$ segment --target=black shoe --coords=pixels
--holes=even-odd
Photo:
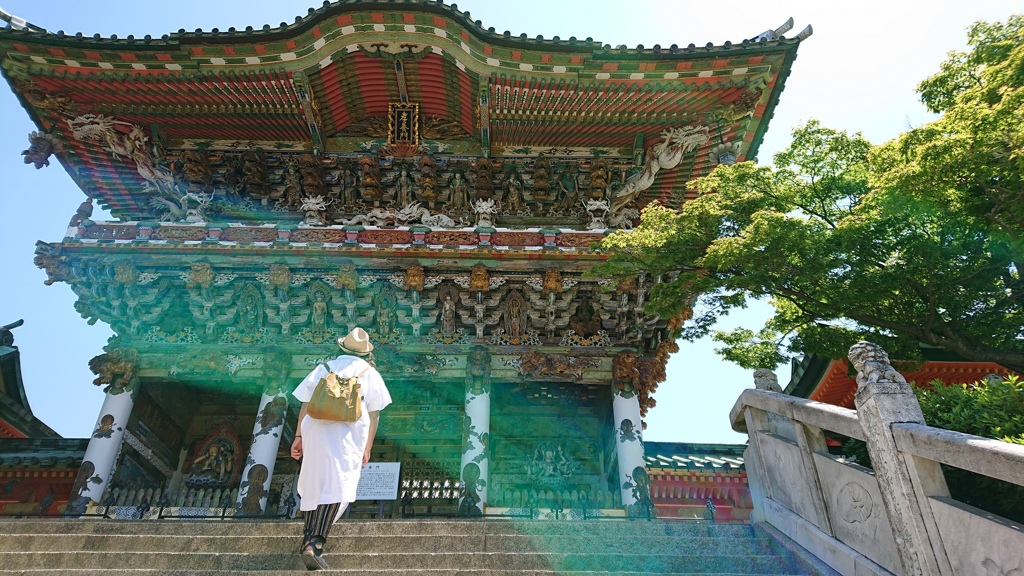
[[[302,560],[307,570],[326,570],[330,568],[322,556],[324,539],[319,537],[315,537],[302,549],[301,554]]]

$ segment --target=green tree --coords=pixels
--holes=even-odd
[[[951,52],[938,73],[922,82],[918,88],[922,100],[931,111],[944,114],[939,120],[909,132],[880,148],[872,158],[878,177],[875,185],[938,201],[943,205],[978,218],[977,226],[991,226],[1019,243],[1024,239],[1024,56],[1024,15],[1013,15],[1004,23],[977,22],[968,31],[969,52]]]
[[[944,348],[970,360],[995,362],[1016,370],[1024,371],[1024,300],[1021,187],[1024,55],[1021,17],[1014,17],[1006,24],[978,24],[971,30],[972,52],[952,55],[941,72],[921,85],[921,94],[930,107],[945,112],[942,118],[874,149],[863,137],[828,129],[813,121],[793,131],[792,145],[774,157],[774,168],[744,163],[721,167],[690,184],[701,194],[677,211],[654,205],[645,210],[637,230],[612,234],[601,244],[613,257],[596,272],[616,276],[644,271],[669,279],[653,289],[648,310],[667,318],[691,309],[694,317],[681,328],[681,337],[691,340],[710,334],[717,319],[755,298],[768,298],[776,311],[761,331],[745,328],[713,335],[723,346],[718,352],[745,367],[773,367],[793,354],[816,353],[839,359],[857,339],[874,340],[898,359],[916,359],[920,343]]]

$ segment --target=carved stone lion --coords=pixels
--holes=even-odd
[[[639,377],[639,373],[637,365],[637,354],[626,351],[622,351],[615,356],[612,366],[613,378],[620,381],[635,382]]]
[[[490,283],[489,275],[486,266],[479,264],[472,268],[470,276],[470,283],[469,287],[470,291],[479,292],[485,292],[489,291]]]
[[[467,361],[465,383],[468,388],[475,394],[479,394],[484,393],[490,390],[491,378],[491,357],[489,351],[484,346],[474,346],[467,355]]]
[[[264,355],[262,370],[263,377],[266,383],[266,390],[270,393],[276,393],[288,387],[291,383],[289,376],[291,365],[292,356],[286,349],[274,347],[267,350]]]
[[[423,291],[425,281],[424,268],[421,266],[412,266],[407,268],[404,280],[404,288],[407,290]]]
[[[37,255],[34,259],[34,264],[38,267],[44,269],[48,278],[44,281],[44,285],[49,286],[56,282],[63,282],[68,281],[71,277],[71,268],[67,266],[63,258],[54,258],[49,256]]]
[[[275,264],[270,267],[269,281],[271,285],[278,288],[286,288],[290,285],[292,274],[286,265]]]
[[[107,353],[92,358],[89,362],[90,370],[97,375],[93,382],[96,386],[104,386],[104,392],[114,395],[130,390],[138,380],[138,354],[134,349],[127,348],[123,349],[114,349]]]
[[[358,286],[358,274],[354,265],[350,264],[340,265],[335,285],[336,288],[355,291]]]
[[[189,288],[199,287],[202,288],[208,288],[212,285],[215,275],[211,264],[207,262],[196,262],[191,265],[191,271],[188,282],[185,284]]]
[[[556,268],[548,268],[545,272],[545,274],[542,285],[544,293],[558,293],[562,292],[563,282],[561,272]]]
[[[777,376],[773,371],[769,369],[762,368],[755,370],[754,375],[753,374],[754,380],[755,388],[759,390],[766,390],[776,392],[782,392]]]
[[[850,347],[848,356],[858,373],[856,379],[859,386],[882,382],[907,384],[905,378],[893,368],[886,352],[877,344],[861,341]]]

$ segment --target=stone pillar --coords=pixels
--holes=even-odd
[[[66,514],[84,514],[90,502],[100,503],[114,473],[114,467],[124,439],[125,431],[134,403],[133,395],[138,381],[137,353],[131,349],[116,349],[89,360],[90,369],[98,376],[93,382],[97,385],[106,385],[106,395],[84,456],[82,464],[68,500]]]
[[[285,391],[281,389],[268,389],[263,393],[253,431],[253,439],[243,472],[235,507],[237,516],[260,516],[265,512],[272,478],[288,409],[288,403]]]
[[[461,461],[461,478],[463,489],[458,512],[460,516],[481,516],[486,508],[488,483],[490,408],[491,403],[490,366],[490,355],[486,348],[476,345],[467,356],[466,392],[462,456]]]
[[[647,476],[642,435],[642,423],[638,396],[631,386],[619,386],[614,392],[612,405],[615,430],[615,441],[619,472],[619,482],[622,504],[630,516],[644,517],[652,514],[649,490],[649,481]]]
[[[878,345],[861,341],[850,348],[849,357],[857,371],[857,389],[855,400],[859,421],[865,433],[867,447],[894,538],[901,565],[908,576],[949,574],[951,571],[928,508],[922,506],[915,491],[911,472],[893,437],[891,426],[895,423],[913,423],[924,424],[924,417],[917,399],[909,384],[890,364],[887,354]],[[932,480],[945,484],[937,465],[933,471],[939,477]]]

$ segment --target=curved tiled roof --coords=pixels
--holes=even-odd
[[[613,47],[588,39],[531,38],[496,33],[453,5],[425,0],[326,3],[290,24],[272,27],[187,32],[183,30],[159,38],[106,38],[47,31],[31,24],[0,30],[0,57],[4,73],[41,131],[52,133],[65,145],[60,160],[87,194],[125,220],[154,217],[143,197],[146,183],[131,164],[106,152],[99,143],[76,140],[65,120],[80,114],[103,114],[149,134],[158,129],[172,150],[184,141],[280,142],[289,150],[359,153],[332,141],[321,147],[313,139],[367,134],[353,129],[384,115],[390,102],[417,101],[423,115],[462,129],[462,140],[477,142],[462,154],[499,156],[554,147],[618,151],[627,164],[633,147],[647,148],[659,141],[663,130],[697,122],[709,125],[708,115],[716,115],[713,137],[674,170],[658,175],[643,201],[683,197],[688,179],[712,170],[715,145],[733,144],[738,161],[754,158],[805,32],[790,40],[773,31],[733,44],[678,47]],[[311,136],[309,111],[302,108],[306,84],[320,124]],[[401,77],[396,80],[396,62],[400,59]],[[63,108],[53,102],[67,100]]]

